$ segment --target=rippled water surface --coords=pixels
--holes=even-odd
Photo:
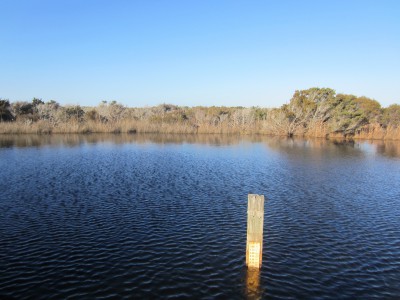
[[[0,298],[31,299],[171,298],[242,299],[250,298],[283,299],[400,299],[400,144],[393,142],[336,143],[323,140],[295,140],[257,137],[201,136],[87,136],[39,136],[0,137]],[[247,197],[249,193],[265,194],[265,209],[263,265],[260,272],[248,272],[245,265]]]

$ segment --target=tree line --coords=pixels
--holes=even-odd
[[[163,104],[152,107],[127,107],[115,101],[102,101],[97,107],[83,107],[79,105],[69,105],[63,106],[53,100],[45,102],[38,98],[33,98],[32,102],[22,101],[11,102],[5,99],[0,99],[0,133],[21,133],[32,132],[41,133],[74,132],[79,133],[102,132],[125,132],[132,133],[136,132],[193,133],[254,133],[293,136],[344,137],[355,137],[372,132],[372,138],[386,137],[391,132],[391,138],[400,138],[400,105],[394,104],[384,108],[378,101],[364,96],[360,97],[348,94],[338,94],[331,88],[311,88],[306,90],[299,90],[295,92],[289,102],[278,108],[247,107],[208,107],[198,106],[194,107],[178,106],[171,104]]]

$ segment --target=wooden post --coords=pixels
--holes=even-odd
[[[264,195],[248,194],[248,208],[247,215],[248,213],[247,226],[247,234],[246,257],[246,265],[250,268],[261,268],[262,261],[263,239],[263,232],[264,210]]]

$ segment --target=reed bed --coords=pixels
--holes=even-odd
[[[256,122],[252,124],[242,125],[233,125],[227,122],[216,125],[206,124],[200,124],[194,125],[188,122],[174,123],[152,122],[148,120],[122,120],[104,123],[97,121],[83,121],[79,122],[74,120],[68,122],[54,123],[44,120],[40,120],[36,122],[0,122],[0,134],[37,134],[41,135],[52,134],[79,134],[102,133],[111,133],[115,134],[124,133],[130,134],[141,133],[176,134],[231,134],[252,135],[256,134],[280,136],[287,135],[284,131],[280,132],[275,130],[267,120]],[[296,132],[293,136],[314,137],[332,139],[367,139],[390,140],[400,140],[400,127],[390,126],[385,128],[377,124],[372,124],[366,125],[353,134],[346,134],[334,132],[330,132],[328,126],[322,122],[311,126],[306,130]]]

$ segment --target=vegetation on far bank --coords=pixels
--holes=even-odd
[[[43,134],[60,133],[151,133],[221,133],[260,134],[340,138],[400,139],[400,105],[396,104],[383,108],[378,101],[363,96],[359,97],[345,94],[337,94],[334,90],[327,88],[311,88],[307,90],[296,91],[290,101],[279,108],[243,107],[184,107],[168,104],[163,104],[153,107],[132,108],[124,106],[114,101],[108,103],[104,101],[95,107],[67,106],[62,106],[55,101],[44,102],[36,97],[31,102],[19,101],[11,103],[7,100],[0,98],[0,133],[6,134],[33,133]]]

